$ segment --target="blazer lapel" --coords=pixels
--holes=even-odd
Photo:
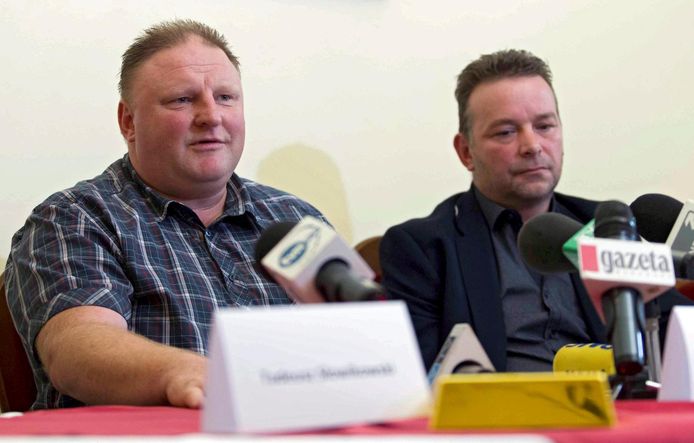
[[[471,190],[462,194],[456,205],[455,222],[459,234],[456,243],[456,247],[464,285],[475,331],[477,336],[495,367],[499,371],[504,371],[506,367],[506,348],[507,344],[502,306],[499,295],[500,287],[494,249],[486,222]]]

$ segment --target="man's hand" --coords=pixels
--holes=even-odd
[[[205,377],[207,370],[207,359],[201,356],[195,355],[190,355],[191,362],[189,367],[183,368],[174,371],[166,385],[166,396],[168,403],[174,406],[184,407],[198,409],[202,407],[204,399],[205,389]]]

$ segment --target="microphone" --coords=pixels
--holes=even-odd
[[[346,244],[331,227],[314,217],[306,216],[299,223],[281,222],[273,224],[262,233],[256,244],[256,261],[260,263],[270,276],[274,280],[283,287],[294,301],[304,303],[380,300],[386,298],[381,286],[372,281],[374,274],[362,257]]]
[[[664,245],[594,238],[594,221],[582,226],[571,218],[555,213],[543,213],[531,219],[524,225],[519,233],[518,241],[520,253],[527,264],[534,269],[542,273],[571,272],[576,270],[574,266],[580,270],[583,281],[596,309],[604,322],[603,303],[602,298],[603,294],[613,288],[621,286],[637,289],[645,301],[651,300],[674,284],[669,255],[669,249]],[[611,235],[615,225],[602,220],[600,235]],[[651,337],[650,328],[647,327],[649,342]],[[655,358],[657,353],[653,352],[648,355]],[[611,340],[614,331],[610,331]],[[649,372],[652,365],[649,360]],[[626,223],[633,225],[633,220]]]
[[[668,244],[672,249],[675,275],[679,278],[690,279],[694,276],[694,260],[691,253],[694,242],[694,226],[692,222],[692,212],[694,208],[690,202],[685,205],[681,202],[665,194],[644,194],[635,200],[630,206],[638,222],[639,234],[648,241]],[[649,364],[649,375],[652,380],[660,381],[661,370],[659,328],[660,309],[657,298],[646,305],[646,327],[647,337],[646,346],[648,355],[652,357],[653,364]],[[689,298],[693,298],[691,283],[681,283],[677,285],[678,291]]]
[[[630,207],[637,221],[639,235],[649,242],[666,243],[671,233],[681,231],[681,224],[678,229],[673,231],[676,222],[683,208],[683,203],[669,196],[655,193],[641,195],[631,203]]]
[[[608,289],[599,295],[603,309],[608,335],[613,346],[614,356],[617,373],[621,375],[634,375],[642,371],[645,361],[643,333],[645,326],[644,303],[640,293],[633,286],[618,284]],[[635,219],[630,208],[625,204],[614,200],[600,203],[596,209],[595,216],[595,237],[637,242],[639,239]]]
[[[672,232],[678,231],[673,228],[684,205],[674,198],[661,194],[652,193],[643,195],[634,200],[630,206],[637,220],[639,234],[647,241],[661,243],[666,243]],[[649,357],[649,377],[659,383],[661,379],[661,354],[659,332],[660,307],[657,298],[646,305],[646,350]],[[676,277],[683,273],[679,269],[683,262],[683,254],[673,251],[673,259]],[[684,272],[687,272],[685,263]]]
[[[598,343],[587,343],[583,344],[567,344],[558,350],[553,360],[553,372],[569,372],[600,371],[605,373],[610,376],[615,374],[615,362],[611,345]]]
[[[518,246],[522,257],[526,264],[538,272],[546,274],[569,272],[573,272],[577,270],[574,263],[568,259],[563,251],[563,246],[583,227],[580,223],[562,214],[548,212],[540,214],[530,219],[521,227],[518,237]]]
[[[694,203],[689,201],[685,204],[671,197],[661,194],[646,194],[637,198],[631,205],[632,210],[638,222],[639,234],[649,242],[666,243],[671,247],[673,259],[675,275],[678,279],[694,280]]]
[[[673,261],[671,251],[665,244],[625,241],[617,239],[594,238],[593,220],[584,226],[566,216],[554,213],[543,213],[527,221],[519,231],[518,240],[519,251],[524,261],[533,269],[542,273],[579,272],[588,291],[604,289],[620,284],[636,288],[641,292],[645,302],[650,301],[674,285]],[[602,307],[600,302],[594,305],[602,318]]]

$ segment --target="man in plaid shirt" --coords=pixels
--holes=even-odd
[[[244,148],[245,126],[239,64],[222,35],[203,24],[184,19],[153,26],[139,36],[123,55],[120,82],[119,125],[129,152],[100,175],[50,197],[33,211],[23,228],[14,237],[6,271],[8,303],[33,368],[38,394],[33,409],[95,404],[166,404],[198,408],[204,398],[207,342],[213,313],[217,308],[291,303],[284,291],[256,270],[252,253],[259,234],[272,223],[282,220],[297,221],[306,215],[323,217],[315,208],[291,195],[244,179],[233,173]]]

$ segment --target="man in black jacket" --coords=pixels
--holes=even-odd
[[[578,276],[568,274],[542,275],[527,267],[521,258],[515,241],[521,225],[534,216],[549,211],[561,213],[583,223],[592,219],[597,202],[564,195],[553,192],[560,178],[563,156],[562,127],[552,83],[551,71],[545,62],[527,51],[505,50],[483,56],[468,65],[459,75],[456,93],[459,109],[459,130],[454,139],[454,147],[462,163],[472,174],[472,189],[446,199],[427,217],[408,221],[388,230],[381,242],[381,261],[384,283],[390,298],[406,300],[415,327],[425,365],[430,366],[453,325],[463,322],[471,324],[496,369],[500,371],[551,371],[554,353],[568,343],[605,342],[605,330]]]

